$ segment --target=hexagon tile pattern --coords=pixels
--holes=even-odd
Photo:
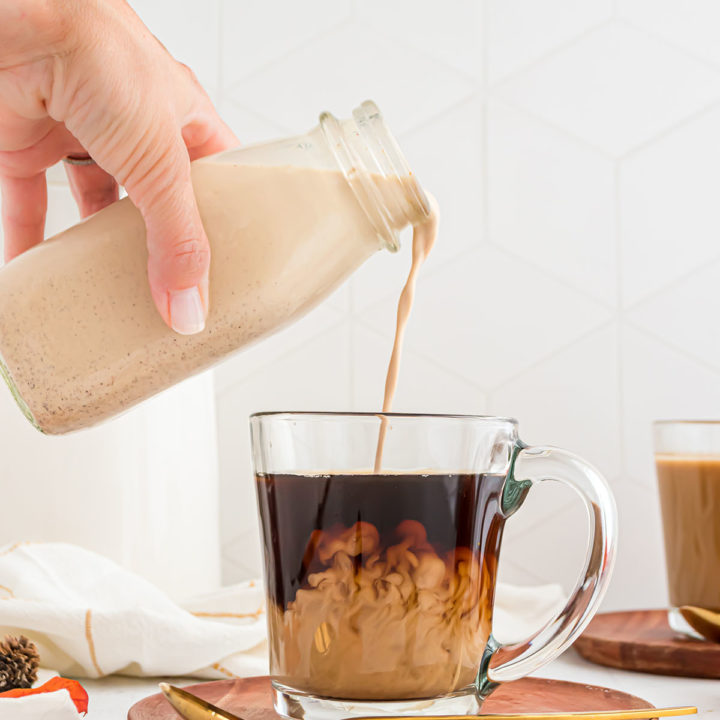
[[[545,0],[541,3],[534,0],[487,0],[486,6],[488,73],[490,82],[496,82],[531,64],[563,44],[573,40],[582,33],[590,30],[611,17],[613,0]],[[550,16],[554,19],[552,23],[547,21]]]
[[[405,4],[356,3],[352,21],[327,29],[301,45],[288,39],[287,53],[226,90],[235,106],[288,128],[307,128],[321,107],[348,111],[365,94],[378,100],[419,178],[439,197],[444,215],[437,251],[424,268],[409,329],[396,410],[518,414],[522,435],[528,442],[562,444],[584,455],[606,474],[621,503],[622,556],[607,607],[655,606],[665,601],[662,555],[657,514],[649,425],[655,416],[708,414],[720,407],[717,359],[720,353],[702,327],[712,315],[716,267],[701,268],[720,256],[715,201],[717,119],[713,104],[720,102],[720,72],[681,38],[651,25],[654,4],[637,0],[534,3],[524,0],[479,3],[456,0],[445,4],[415,3],[411,21],[403,22]],[[337,329],[319,330],[300,351],[289,349],[284,373],[266,367],[263,378],[246,375],[219,395],[224,490],[245,509],[223,525],[230,579],[242,576],[245,523],[254,523],[246,440],[238,441],[232,427],[248,396],[265,405],[289,397],[300,407],[318,404],[364,410],[378,408],[395,319],[395,302],[409,265],[409,235],[399,256],[377,255],[350,280],[349,304]],[[582,516],[565,494],[540,491],[514,519],[503,554],[503,578],[528,583],[558,579],[571,583],[580,561],[571,538],[583,533]],[[317,362],[324,366],[322,387],[295,379]],[[706,3],[698,11],[712,26],[720,12]],[[632,568],[648,557],[642,582],[635,582]],[[680,3],[662,0],[663,12],[682,12]],[[350,332],[347,342],[334,339],[342,326]],[[572,537],[558,530],[570,522]]]
[[[443,217],[437,249],[424,268],[409,329],[396,410],[516,414],[526,442],[561,444],[587,457],[606,474],[619,502],[621,546],[618,570],[607,599],[607,608],[657,606],[665,602],[665,583],[650,430],[654,417],[718,416],[720,410],[720,349],[714,329],[720,308],[720,213],[717,198],[720,181],[720,3],[704,0],[449,0],[441,4],[430,0],[310,0],[302,4],[212,0],[204,5],[166,0],[131,0],[164,45],[194,68],[240,139],[249,142],[307,130],[325,108],[342,117],[367,96],[377,100],[420,180],[439,197]],[[222,365],[216,373],[224,579],[237,580],[259,573],[259,545],[247,423],[250,411],[280,408],[377,409],[395,321],[395,304],[410,263],[410,235],[405,233],[400,254],[377,253],[343,288],[301,322]],[[503,578],[522,583],[574,579],[584,538],[582,516],[567,489],[541,486],[509,525],[502,563]],[[52,169],[48,231],[58,231],[78,218],[62,172]]]
[[[720,209],[715,191],[720,184],[720,138],[717,133],[720,111],[717,106],[674,129],[656,142],[652,143],[623,159],[619,169],[619,226],[622,263],[622,301],[628,307],[645,299],[720,257]]]
[[[615,23],[600,27],[499,86],[496,91],[501,96],[613,155],[619,155],[648,140],[706,106],[720,92],[720,74],[705,64],[633,27]]]
[[[390,39],[356,24],[345,24],[302,46],[227,89],[227,94],[241,105],[246,105],[266,117],[298,131],[306,130],[315,123],[320,112],[329,109],[335,112],[347,112],[369,97],[376,101],[392,121],[392,129],[398,134],[419,126],[439,112],[469,96],[475,88],[471,79],[414,49],[400,47]]]

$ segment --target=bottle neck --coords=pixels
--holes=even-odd
[[[416,225],[425,222],[430,214],[430,207],[426,196],[409,167],[397,143],[389,131],[376,105],[370,101],[366,101],[354,111],[351,119],[340,121],[328,112],[320,115],[320,132],[357,199],[377,233],[381,244],[387,249],[394,252],[399,249],[398,232],[408,225]]]

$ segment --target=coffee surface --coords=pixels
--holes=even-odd
[[[720,611],[720,456],[688,456],[667,454],[655,456],[661,503],[670,596],[672,606],[692,605]]]
[[[278,681],[299,690],[327,697],[365,699],[397,699],[429,697],[468,687],[473,681],[490,632],[494,583],[502,525],[499,502],[504,477],[496,475],[466,474],[258,475],[257,488],[263,529],[271,638],[271,672]]]

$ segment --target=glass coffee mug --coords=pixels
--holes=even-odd
[[[500,683],[524,677],[560,654],[586,626],[597,608],[609,580],[616,540],[616,516],[613,498],[603,478],[588,463],[567,451],[546,447],[527,448],[519,439],[515,420],[475,416],[338,413],[260,413],[251,418],[252,445],[264,546],[271,675],[276,711],[292,717],[339,718],[356,715],[413,714],[461,714],[477,712],[483,699]],[[555,479],[575,489],[584,500],[589,520],[589,542],[585,566],[567,605],[530,639],[503,647],[492,636],[492,617],[499,553],[505,521],[520,507],[533,483]],[[372,469],[381,432],[385,435],[381,472]]]
[[[700,638],[680,614],[679,607],[694,606],[720,612],[720,421],[695,421],[667,420],[656,422],[654,426],[655,456],[663,524],[670,605],[669,624],[676,631]]]

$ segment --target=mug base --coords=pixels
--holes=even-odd
[[[272,686],[273,702],[276,713],[300,720],[341,720],[354,717],[375,717],[411,715],[415,716],[432,715],[469,715],[478,714],[482,702],[473,686],[449,695],[428,699],[367,701],[334,699],[316,696],[298,691],[273,681]]]
[[[678,608],[676,607],[671,607],[668,611],[668,622],[672,630],[676,632],[698,640],[705,640],[705,638],[692,628],[682,616]]]

